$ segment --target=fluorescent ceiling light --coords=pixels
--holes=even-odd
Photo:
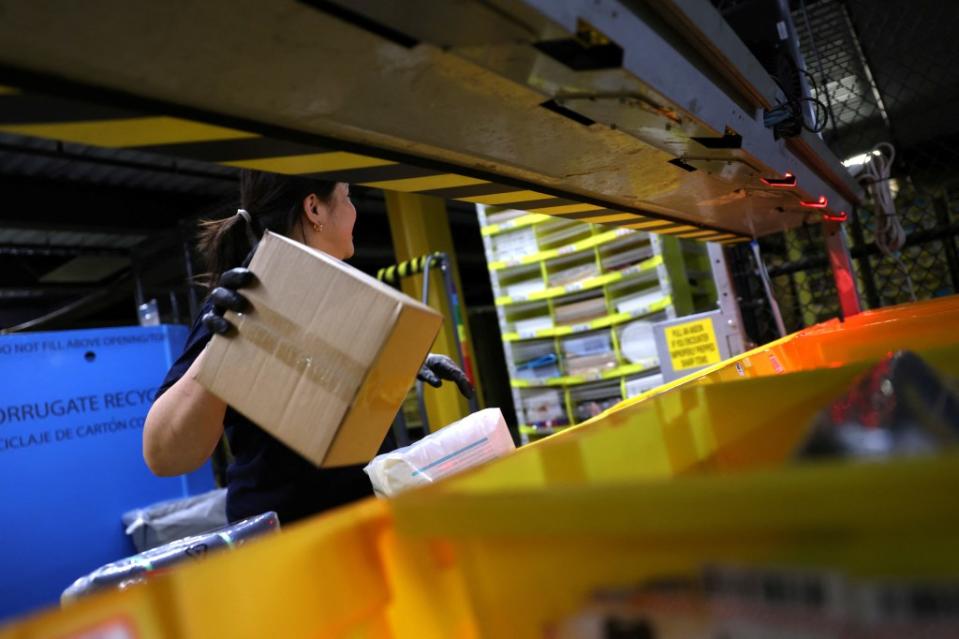
[[[865,164],[869,159],[871,155],[879,157],[880,153],[877,149],[873,151],[853,156],[843,161],[842,164],[844,167],[848,168]]]

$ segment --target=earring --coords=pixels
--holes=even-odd
[[[314,222],[312,225],[314,232],[322,232],[323,230],[323,226],[322,224],[318,224]]]

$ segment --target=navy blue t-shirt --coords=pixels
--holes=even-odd
[[[227,468],[227,516],[231,522],[269,511],[276,511],[281,522],[287,523],[373,495],[371,482],[360,466],[320,469],[228,406],[224,418],[224,429],[235,459]],[[170,369],[157,394],[158,397],[183,376],[211,338],[211,333],[198,319],[194,324],[182,353]],[[388,432],[379,453],[396,449],[392,434]],[[212,308],[209,302],[200,311],[199,317]]]

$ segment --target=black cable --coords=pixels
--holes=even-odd
[[[822,57],[819,51],[813,32],[805,0],[800,0],[800,6],[806,29],[810,45],[816,58],[816,62],[821,80],[828,84],[828,78],[824,69]],[[825,96],[826,102],[827,112],[832,120],[835,128],[836,120],[832,102],[828,90],[824,90],[821,94]],[[816,94],[820,94],[817,87]]]
[[[783,95],[783,100],[778,102],[776,107],[766,111],[764,115],[764,125],[773,129],[775,139],[796,137],[800,135],[803,129],[815,134],[822,132],[828,123],[829,109],[826,104],[817,98],[811,97],[797,97],[794,91],[788,91],[784,85],[782,78],[771,75]],[[791,59],[787,58],[785,68],[780,69],[780,75],[787,75],[794,77],[796,73],[804,73],[811,84],[811,88],[816,94],[820,93],[819,87],[812,75],[805,70],[798,67]],[[815,105],[814,114],[815,122],[809,124],[803,114],[803,104],[809,101]]]
[[[815,134],[822,132],[828,122],[828,108],[823,102],[816,98],[803,98],[801,102],[810,101],[818,108],[814,111],[816,119],[815,124],[811,126],[807,125],[805,121],[803,121],[803,127],[808,131]],[[819,116],[821,112],[822,117]]]
[[[816,115],[816,124],[811,127],[805,127],[812,133],[819,133],[824,130],[831,112],[828,104],[824,103],[816,97],[805,97],[800,101],[809,101],[814,103],[818,108]],[[805,69],[800,69],[806,78],[814,95],[819,96],[820,94],[828,96],[825,90],[821,90],[818,83],[813,75]],[[822,117],[818,117],[821,110]]]

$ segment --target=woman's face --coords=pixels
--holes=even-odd
[[[306,243],[313,248],[323,251],[332,256],[342,260],[348,259],[354,254],[353,237],[353,229],[357,214],[349,194],[349,185],[345,183],[337,183],[332,194],[327,202],[316,201],[316,218],[319,224],[319,230],[314,229],[311,225],[307,230]]]

